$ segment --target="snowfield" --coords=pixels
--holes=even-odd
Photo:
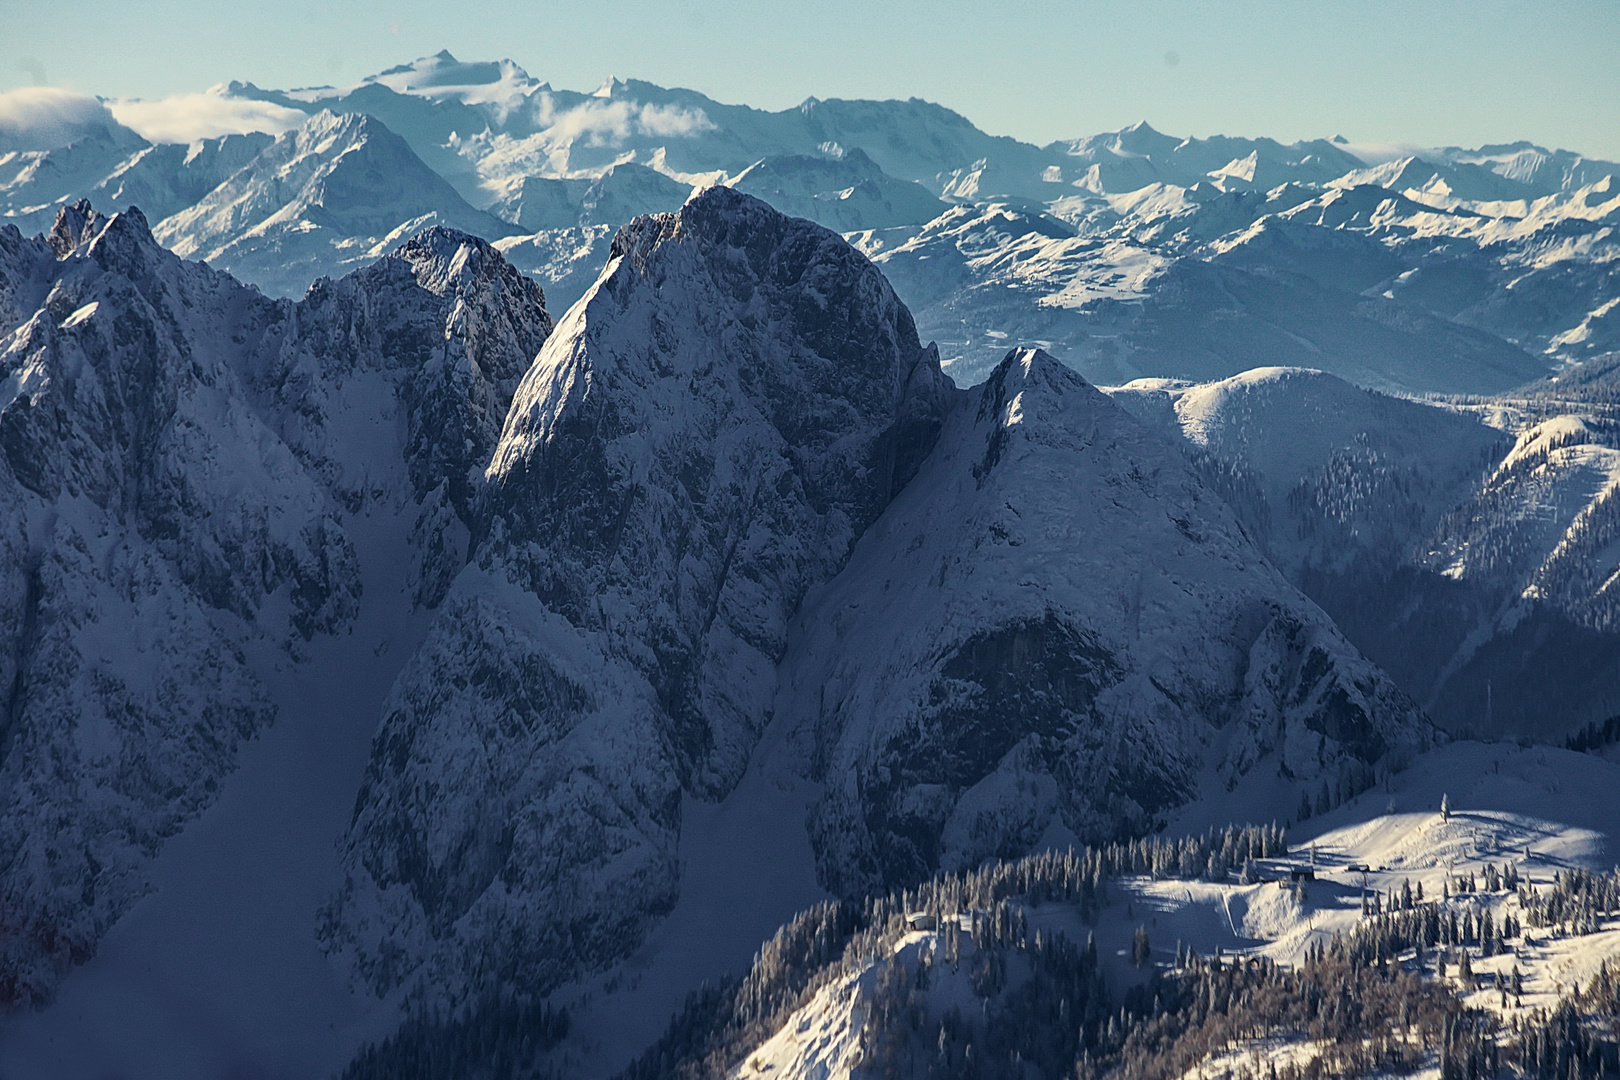
[[[1383,790],[1371,791],[1289,831],[1289,858],[1259,862],[1261,877],[1275,879],[1315,864],[1315,880],[1303,883],[1303,898],[1286,882],[1241,883],[1130,878],[1120,880],[1110,903],[1088,924],[1072,906],[1049,904],[1026,908],[1030,929],[1061,932],[1080,942],[1094,932],[1109,982],[1119,989],[1142,981],[1153,968],[1170,968],[1181,948],[1233,958],[1258,955],[1297,965],[1307,949],[1362,922],[1362,896],[1398,897],[1403,887],[1423,885],[1425,903],[1461,913],[1523,916],[1523,905],[1513,892],[1472,892],[1441,899],[1456,879],[1513,863],[1528,886],[1543,889],[1570,868],[1610,869],[1620,854],[1620,765],[1594,756],[1500,744],[1458,743],[1427,752]],[[731,1073],[736,1080],[827,1080],[875,1075],[862,1067],[861,1036],[879,964],[830,982]],[[1531,926],[1500,955],[1473,958],[1478,989],[1464,994],[1467,1005],[1517,1015],[1551,1007],[1578,983],[1585,985],[1605,963],[1620,963],[1619,912],[1602,921],[1596,932],[1577,935]],[[1201,1061],[1188,1076],[1214,1079],[1235,1068],[1306,1063],[1323,1051],[1306,1038],[1285,1036],[1253,1040]],[[969,968],[973,947],[965,945],[960,968],[933,962],[926,1009],[936,1019],[954,1006],[977,1008],[973,995],[951,975]],[[916,931],[894,945],[894,960],[915,967],[920,953],[945,949],[941,932]],[[1131,938],[1144,925],[1154,948],[1152,966],[1140,970],[1129,961]],[[1523,994],[1501,996],[1517,967]],[[1449,795],[1449,821],[1437,812],[1441,794]],[[1433,1065],[1410,1075],[1434,1079],[1439,1070]],[[1460,989],[1454,963],[1448,978]]]

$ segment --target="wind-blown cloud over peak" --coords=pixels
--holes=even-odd
[[[179,94],[155,100],[125,99],[108,102],[112,115],[150,141],[157,143],[189,143],[198,139],[256,131],[277,134],[297,126],[308,118],[304,112],[273,103],[226,96],[219,86],[206,92]]]
[[[1339,144],[1342,149],[1363,161],[1371,167],[1419,154],[1425,149],[1415,144],[1396,142],[1346,142]]]
[[[26,87],[0,93],[0,151],[50,150],[69,144],[83,135],[89,127],[114,125],[114,117],[102,102],[91,96],[53,87]]]
[[[633,136],[687,137],[715,129],[715,125],[702,110],[672,105],[646,104],[621,100],[592,100],[564,110],[555,110],[549,93],[542,93],[537,103],[536,118],[554,141],[568,141],[583,138],[591,145],[616,145]]]

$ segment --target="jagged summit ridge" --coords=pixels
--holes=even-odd
[[[849,565],[802,613],[779,704],[822,751],[818,766],[828,788],[811,823],[823,881],[840,894],[891,885],[1044,845],[1100,840],[1145,831],[1212,783],[1293,786],[1340,774],[1369,775],[1374,764],[1426,744],[1428,727],[1419,709],[1341,636],[1328,619],[1269,566],[1221,499],[1206,488],[1174,448],[1048,354],[1026,348],[1009,354],[981,387],[959,394],[934,452],[912,483],[863,537]]]
[[[676,214],[641,219],[622,230],[601,279],[560,324],[517,390],[480,505],[472,565],[461,575],[388,706],[348,841],[350,881],[332,909],[327,939],[356,953],[362,973],[380,990],[426,969],[471,979],[463,958],[495,940],[517,942],[507,953],[521,977],[545,987],[623,956],[674,901],[680,882],[675,856],[682,792],[714,798],[735,784],[766,721],[789,621],[806,591],[838,571],[855,541],[928,452],[948,385],[883,277],[832,232],[784,217],[752,197],[717,187],[696,197]]]
[[[16,314],[0,338],[0,545],[0,680],[10,688],[0,726],[0,958],[0,1004],[45,1000],[68,966],[88,958],[105,932],[149,886],[149,863],[180,828],[215,799],[242,743],[275,717],[274,672],[342,646],[368,600],[361,583],[397,577],[403,594],[430,607],[465,560],[471,498],[518,379],[552,327],[540,291],[480,239],[440,229],[417,236],[367,270],[320,286],[301,304],[277,300],[159,246],[139,209],[103,216],[82,201],[62,209],[49,236],[27,240],[0,229],[0,271]],[[383,555],[355,538],[371,518],[391,520],[398,539]]]

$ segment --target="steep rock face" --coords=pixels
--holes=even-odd
[[[261,418],[239,403],[244,394],[232,360],[241,353],[237,342],[273,318],[273,307],[227,276],[181,262],[157,247],[140,212],[134,208],[107,220],[81,205],[62,214],[49,242],[65,256],[40,309],[4,341],[10,383],[1,412],[5,462],[17,482],[51,504],[83,497],[153,539],[215,606],[246,617],[294,570],[294,535],[279,535],[267,524],[284,515],[317,526],[320,498],[305,478],[288,477],[294,466],[284,447],[274,446]],[[309,627],[331,627],[344,604],[326,587],[299,583]],[[244,480],[254,485],[260,498],[279,491],[268,507],[244,503],[231,521],[207,521],[201,510],[235,503]]]
[[[934,440],[946,387],[933,352],[919,347],[910,317],[880,274],[831,232],[778,214],[757,200],[719,187],[694,198],[676,215],[640,219],[620,233],[599,282],[562,322],[520,387],[489,471],[471,565],[453,586],[421,652],[395,684],[348,837],[349,881],[330,909],[325,931],[330,944],[353,950],[361,972],[379,991],[400,983],[422,964],[455,987],[494,977],[543,988],[627,954],[678,893],[677,842],[682,791],[715,797],[735,783],[767,718],[790,619],[806,591],[841,568],[855,541],[913,473]]]
[[[413,538],[418,603],[434,606],[465,561],[474,500],[516,386],[553,327],[542,291],[481,239],[433,226],[369,266],[337,281],[319,279],[302,302],[289,308],[284,333],[259,349],[252,362],[253,382],[279,420],[279,433],[344,506],[357,510],[368,498],[411,499],[419,506]]]
[[[677,717],[699,709],[712,717],[723,683],[705,688],[696,670],[707,636],[720,633],[767,655],[780,653],[784,624],[806,587],[841,565],[853,541],[911,475],[931,441],[944,384],[917,343],[908,316],[878,273],[837,237],[732,192],[713,192],[677,216],[649,219],[620,234],[609,272],[520,390],[490,470],[481,566],[500,554],[525,587],[576,624],[608,627],[608,619],[592,610],[604,589],[648,611],[658,693]],[[733,724],[710,722],[723,763],[709,762],[707,746],[689,758],[705,786],[726,787],[740,766]],[[712,564],[710,573],[682,563],[695,558]]]
[[[1232,785],[1259,765],[1301,783],[1355,771],[1427,741],[1429,728],[1419,709],[1266,562],[1223,502],[1203,485],[1176,449],[1048,355],[1026,349],[1010,354],[982,387],[958,396],[934,452],[912,483],[864,536],[840,577],[808,598],[793,638],[779,703],[795,715],[828,790],[810,823],[823,882],[836,892],[851,894],[1051,843],[1100,840],[1140,832],[1211,784]]]
[[[228,364],[232,339],[269,314],[262,297],[205,267],[185,265],[156,246],[138,210],[102,220],[80,211],[76,222],[87,239],[67,248],[42,307],[0,342],[0,481],[5,572],[0,591],[0,681],[5,688],[0,738],[0,1002],[19,1003],[42,998],[66,965],[87,958],[100,935],[144,889],[142,866],[185,819],[212,800],[240,742],[271,720],[271,708],[242,648],[258,632],[279,640],[341,630],[355,610],[354,553],[318,487],[243,400],[241,383]]]
[[[49,243],[41,243],[38,237],[26,238],[14,225],[0,225],[0,328],[6,331],[13,329],[39,307],[48,291],[50,280],[55,270],[56,254]]]
[[[420,559],[418,602],[432,604],[464,561],[474,484],[492,449],[515,382],[551,328],[540,291],[479,240],[440,229],[424,233],[367,271],[325,286],[303,304],[272,300],[209,267],[184,262],[158,246],[137,209],[106,219],[81,202],[62,211],[48,239],[0,232],[0,268],[11,304],[34,307],[0,344],[0,848],[0,1004],[39,1000],[146,888],[146,865],[168,838],[215,798],[241,743],[273,719],[264,664],[297,664],[350,626],[362,597],[353,519],[379,503],[418,522],[400,557]]]

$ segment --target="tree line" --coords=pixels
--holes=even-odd
[[[489,992],[459,1011],[446,1015],[420,1010],[409,1016],[394,1034],[378,1043],[367,1044],[342,1072],[342,1080],[506,1080],[530,1076],[542,1055],[566,1037],[569,1027],[568,1011],[554,1008],[547,1001]]]

